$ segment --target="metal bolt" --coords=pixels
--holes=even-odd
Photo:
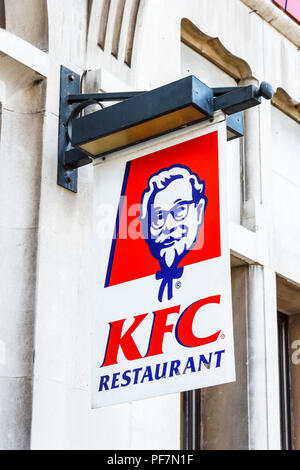
[[[70,175],[68,174],[66,174],[65,177],[65,181],[68,185],[69,184],[72,182],[72,179]]]
[[[68,77],[69,81],[71,82],[75,80],[75,76],[73,74],[69,74]]]

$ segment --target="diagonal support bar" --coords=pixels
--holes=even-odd
[[[68,102],[69,104],[80,103],[90,100],[97,101],[122,101],[133,97],[139,94],[144,93],[143,91],[138,91],[140,92],[123,92],[101,93],[78,94],[70,94],[68,97]]]

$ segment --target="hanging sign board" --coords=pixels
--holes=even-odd
[[[235,380],[230,275],[230,257],[227,232],[228,228],[225,187],[226,183],[225,154],[226,130],[224,121],[209,126],[200,124],[114,154],[94,167],[94,280],[93,291],[94,297],[92,371],[92,408],[221,384]]]

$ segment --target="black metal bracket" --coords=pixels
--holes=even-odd
[[[70,151],[74,150],[71,146],[67,131],[67,126],[69,118],[76,107],[73,103],[69,103],[68,98],[70,94],[80,93],[80,76],[65,67],[61,66],[60,89],[59,121],[58,144],[58,163],[57,184],[76,193],[77,191],[77,168],[66,164],[65,158],[65,154]]]
[[[139,94],[143,93],[145,92],[141,91],[139,92],[127,92],[101,93],[79,94],[72,94],[68,96],[68,103],[71,104],[77,103],[81,103],[85,102],[89,100],[100,101],[112,101],[116,102],[131,98]]]
[[[77,192],[77,169],[92,162],[92,157],[75,148],[71,144],[72,122],[81,112],[86,107],[92,104],[98,104],[102,107],[101,102],[108,101],[124,101],[144,92],[96,93],[80,94],[80,76],[68,69],[62,66],[61,71],[60,94],[59,134],[58,145],[58,177],[57,181],[59,185],[74,192]],[[262,82],[259,88],[252,85],[240,87],[212,88],[214,100],[213,107],[213,111],[222,110],[229,116],[227,120],[227,127],[229,131],[234,133],[236,138],[243,135],[243,120],[242,111],[260,104],[262,98],[271,99],[273,95],[272,87],[267,82]]]
[[[71,145],[71,137],[72,121],[87,106],[98,103],[100,106],[102,101],[120,101],[131,98],[136,95],[143,92],[98,93],[84,94],[80,93],[80,76],[67,68],[61,65],[60,90],[59,121],[58,144],[58,161],[57,184],[76,193],[77,191],[78,174],[77,169],[92,162],[92,158]]]
[[[273,88],[266,82],[262,82],[259,88],[253,85],[229,88],[213,88],[214,96],[214,110],[223,110],[228,116],[245,110],[255,106],[261,103],[262,97],[266,99],[271,99],[273,96]]]

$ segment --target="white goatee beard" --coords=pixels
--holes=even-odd
[[[179,246],[175,247],[170,247],[162,249],[160,253],[161,257],[168,268],[170,268],[173,266],[176,256],[176,254],[178,258],[183,252],[185,248],[185,243],[181,244],[180,242]]]

